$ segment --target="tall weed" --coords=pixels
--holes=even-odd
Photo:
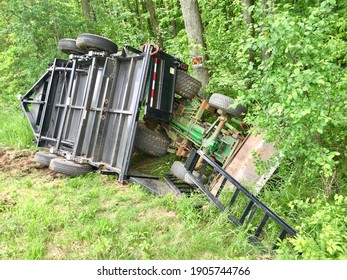
[[[333,201],[328,201],[325,197],[321,196],[315,198],[303,200],[293,200],[288,206],[295,212],[298,220],[298,224],[296,228],[298,232],[298,238],[287,240],[285,246],[278,250],[279,258],[288,252],[288,243],[292,244],[296,253],[303,259],[347,259],[347,236],[344,234],[347,230],[347,219],[346,215],[347,203],[347,197],[342,195],[335,194]]]
[[[34,137],[31,129],[27,120],[24,115],[17,106],[11,106],[11,104],[2,104],[0,98],[0,108],[1,106],[0,115],[0,146],[20,148],[27,148],[33,146],[33,141]]]

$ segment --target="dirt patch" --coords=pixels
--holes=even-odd
[[[10,148],[8,149],[0,149],[0,172],[6,173],[10,176],[17,176],[21,174],[40,173],[40,177],[41,176],[48,180],[52,180],[59,176],[59,175],[55,173],[49,169],[45,166],[39,164],[34,161],[34,156],[37,151],[26,149],[21,150],[17,149]]]
[[[0,193],[0,206],[15,206],[16,204],[17,203],[13,201],[5,194]],[[1,213],[1,209],[0,207],[0,211]]]
[[[33,161],[34,151],[28,150],[24,150],[9,149],[5,150],[0,150],[0,171],[6,172],[10,171],[14,169],[19,170],[26,172],[28,171],[29,167],[33,166],[36,163]]]

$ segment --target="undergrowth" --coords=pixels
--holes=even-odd
[[[18,109],[2,106],[0,131],[1,156],[9,150],[11,166],[4,167],[5,162],[1,162],[0,176],[0,259],[347,259],[347,241],[345,237],[347,200],[344,176],[336,177],[335,182],[325,182],[290,169],[299,167],[282,164],[274,180],[257,196],[296,229],[298,233],[297,238],[288,238],[278,244],[279,248],[275,251],[266,251],[252,244],[248,240],[256,225],[251,223],[246,227],[235,227],[228,219],[227,214],[222,214],[200,194],[177,199],[170,195],[163,197],[155,196],[136,184],[120,186],[114,183],[117,178],[96,173],[74,178],[70,178],[56,174],[28,159],[28,163],[21,161],[13,148],[30,148],[29,153],[33,155],[32,134],[26,120]],[[163,174],[168,171],[175,157],[160,158],[159,168],[155,159],[150,159],[144,167],[145,171]],[[263,241],[268,245],[276,239],[275,226],[270,226],[267,232],[268,238]],[[141,165],[141,156],[137,156],[134,165]],[[238,215],[243,209],[235,208]]]
[[[3,102],[0,97],[0,146],[6,147],[27,148],[32,146],[32,142],[34,138],[28,122],[23,113],[19,109],[19,104],[15,105],[7,104]]]
[[[0,207],[0,259],[219,259],[256,258],[262,255],[260,250],[248,243],[244,237],[241,243],[236,241],[243,233],[232,226],[224,215],[219,215],[218,211],[206,203],[201,196],[185,197],[177,201],[173,196],[158,197],[151,194],[137,185],[123,187],[115,184],[115,178],[94,174],[73,178],[59,177],[51,180],[41,175],[46,170],[40,170],[39,174],[34,173],[19,177],[9,177],[2,173],[0,175],[1,202]]]

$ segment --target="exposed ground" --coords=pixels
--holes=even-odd
[[[34,155],[36,151],[29,149],[25,149],[21,150],[12,148],[4,149],[0,149],[0,172],[8,173],[8,176],[18,176],[27,174],[36,173],[48,180],[52,180],[58,177],[62,177],[63,175],[58,174],[43,166],[39,164],[34,161]]]
[[[202,203],[206,204],[202,197],[183,198],[178,200],[171,196],[157,197],[137,185],[116,185],[114,176],[104,176],[94,172],[85,176],[71,178],[57,174],[47,168],[35,163],[33,159],[35,151],[31,149],[2,149],[0,151],[0,259],[235,259],[272,258],[271,256],[250,245],[242,232],[236,229],[213,207],[200,207]],[[234,242],[236,238],[244,240],[244,244]],[[145,167],[153,170],[155,164]]]

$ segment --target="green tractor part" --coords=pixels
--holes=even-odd
[[[245,138],[245,131],[248,127],[242,122],[232,117],[228,111],[212,107],[206,100],[195,97],[192,99],[185,99],[187,98],[176,99],[175,104],[172,122],[164,127],[167,134],[172,141],[169,150],[179,156],[187,157],[192,147],[202,150],[216,159],[219,163],[224,164],[231,156],[240,142]],[[214,111],[218,112],[207,119],[205,115],[211,115]]]

